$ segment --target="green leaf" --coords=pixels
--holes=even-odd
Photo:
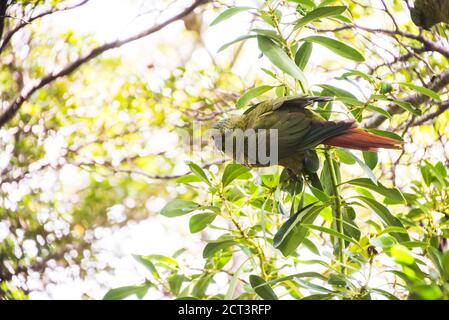
[[[339,286],[346,286],[347,283],[345,277],[341,275],[333,273],[331,274],[330,274],[328,282],[330,285]]]
[[[306,87],[307,82],[305,77],[302,71],[290,58],[286,53],[271,40],[267,37],[263,36],[257,36],[259,48],[266,57],[277,67],[281,70],[290,75],[294,78],[298,80]]]
[[[162,263],[167,265],[171,265],[176,267],[179,266],[178,262],[174,259],[170,257],[162,255],[154,254],[150,255],[142,256],[137,256],[141,259],[137,260],[140,262],[147,261],[153,261]]]
[[[281,251],[284,256],[287,256],[294,252],[296,249],[303,241],[307,235],[308,229],[303,227],[302,224],[308,224],[313,223],[316,218],[322,209],[327,206],[322,205],[316,206],[315,203],[312,203],[302,209],[288,219],[281,227],[275,235],[273,239],[273,246]]]
[[[444,270],[443,277],[445,277],[447,279],[449,276],[449,251],[446,251],[443,255],[442,260],[443,272]]]
[[[403,138],[397,134],[389,131],[387,131],[376,129],[364,129],[367,131],[371,133],[387,137],[401,141],[403,141]]]
[[[436,268],[441,276],[444,276],[445,272],[444,271],[443,262],[442,260],[443,256],[439,250],[435,248],[430,246],[427,250],[427,255],[432,262],[433,264]]]
[[[361,233],[358,227],[355,223],[356,214],[354,208],[348,206],[343,208],[344,209],[342,213],[344,225],[343,223],[343,233],[358,241],[359,240],[360,240]],[[344,245],[348,245],[347,241]]]
[[[261,29],[256,28],[254,29],[250,30],[254,32],[258,35],[265,36],[270,38],[275,41],[279,43],[282,43],[283,41],[281,37],[274,31],[273,30]]]
[[[403,109],[410,112],[411,113],[418,116],[422,114],[422,111],[414,106],[409,102],[405,101],[391,99],[390,101]]]
[[[283,277],[275,279],[275,280],[268,281],[267,284],[271,284],[270,285],[285,281],[290,280],[297,278],[314,278],[322,280],[326,280],[326,277],[316,272],[301,272],[303,273],[298,273]]]
[[[407,265],[411,266],[415,263],[415,259],[412,254],[410,250],[404,246],[400,244],[396,244],[391,247],[390,252],[391,256],[394,257],[396,262],[402,265]]]
[[[356,96],[351,93],[348,91],[341,88],[326,84],[319,84],[321,85],[317,85],[321,88],[329,91],[337,97],[344,97],[351,98],[355,100],[357,100]]]
[[[364,196],[358,196],[354,197],[361,200],[369,206],[373,211],[375,213],[384,221],[387,226],[393,226],[400,227],[405,229],[403,225],[399,219],[392,215],[388,209],[384,206],[375,200]],[[411,240],[407,234],[399,233],[391,233],[399,242],[406,241]]]
[[[328,202],[330,199],[330,198],[327,194],[316,188],[312,186],[309,186],[309,188],[315,197],[319,200],[324,203]]]
[[[377,183],[377,179],[374,174],[368,166],[356,156],[351,152],[348,150],[345,151],[347,152],[352,155],[352,156],[359,165],[365,172],[370,179],[375,183]]]
[[[320,180],[322,187],[323,191],[328,195],[334,195],[333,192],[333,188],[332,175],[330,171],[329,166],[327,159],[326,159],[323,165],[323,169],[321,172],[320,176]],[[339,169],[340,167],[339,163],[334,159],[332,159],[333,165],[335,169],[336,179],[337,177],[337,183],[341,183],[341,174]]]
[[[338,15],[344,12],[347,8],[348,7],[342,6],[330,6],[328,7],[320,7],[313,10],[309,12],[303,17],[296,21],[295,25],[295,29],[301,28],[302,27],[311,22],[328,17]]]
[[[408,233],[407,230],[401,227],[391,226],[389,226],[382,230],[381,234],[392,233],[402,233],[406,234]]]
[[[373,292],[379,293],[380,294],[384,296],[390,300],[399,300],[399,298],[398,298],[392,294],[387,291],[381,289],[375,288],[374,288],[369,289]]]
[[[230,183],[236,179],[246,179],[251,178],[250,169],[251,171],[251,169],[245,166],[239,164],[233,163],[227,165],[225,169],[222,177],[222,181],[223,187],[225,187],[230,184]]]
[[[249,279],[251,286],[254,290],[262,299],[267,300],[278,300],[278,298],[273,290],[270,285],[266,283],[266,281],[262,278],[256,275],[250,275]]]
[[[394,200],[398,202],[399,203],[405,203],[405,199],[403,195],[398,189],[394,188],[388,188],[384,186],[379,182],[376,185],[372,180],[365,178],[358,178],[360,179],[355,179],[345,182],[349,184],[366,188],[374,191],[384,196]]]
[[[335,19],[336,19],[348,24],[352,24],[354,22],[351,19],[343,15],[337,15],[332,18]]]
[[[267,85],[263,85],[261,86],[255,87],[249,90],[244,94],[237,100],[236,105],[237,108],[241,108],[245,106],[253,99],[274,88],[274,86]]]
[[[189,223],[189,228],[191,233],[195,233],[199,232],[205,228],[210,224],[213,222],[217,215],[218,214],[210,212],[207,212],[203,213],[197,214],[191,217]]]
[[[366,107],[366,110],[372,111],[377,113],[385,117],[386,118],[391,118],[391,114],[387,111],[383,109],[372,104],[368,104]]]
[[[286,90],[286,86],[282,85],[275,88],[277,89],[275,91],[276,97],[284,97],[287,89]]]
[[[352,165],[356,163],[356,161],[353,156],[344,149],[340,148],[337,148],[336,151],[337,156],[338,156],[342,163],[349,164],[347,165]]]
[[[196,164],[190,161],[187,161],[187,164],[192,172],[194,174],[202,181],[210,185],[212,185],[211,184],[207,176],[202,168]]]
[[[288,0],[288,1],[297,3],[298,4],[307,6],[309,8],[316,8],[316,5],[314,1],[312,0]]]
[[[313,43],[309,42],[304,42],[298,50],[295,55],[295,62],[298,67],[302,70],[304,70],[308,62],[312,52],[313,48]]]
[[[248,260],[245,260],[235,272],[231,279],[229,283],[228,289],[224,298],[224,300],[231,300],[234,298],[234,294],[236,290],[239,279],[239,276],[245,265]]]
[[[359,243],[350,237],[346,235],[336,231],[336,230],[330,228],[308,224],[303,224],[303,228],[304,227],[308,229],[313,229],[322,232],[327,233],[332,236],[337,237],[349,242],[356,244],[358,244]]]
[[[416,85],[411,83],[401,82],[396,83],[400,85],[400,86],[407,87],[438,101],[441,101],[441,99],[440,95],[436,92],[430,89],[426,88],[422,86]]]
[[[221,22],[241,12],[246,11],[253,9],[252,7],[232,7],[228,9],[227,9],[218,15],[210,24],[210,26],[212,26],[216,25]]]
[[[134,259],[143,265],[151,272],[152,276],[156,279],[160,279],[160,276],[156,268],[151,260],[147,256],[133,255]]]
[[[384,249],[388,249],[392,247],[393,245],[397,244],[397,239],[392,236],[385,234],[383,234],[378,237],[372,238],[369,240],[370,244],[371,244],[375,246],[380,247]]]
[[[176,199],[171,201],[167,204],[164,207],[161,211],[160,214],[167,217],[172,217],[181,216],[189,213],[199,208],[200,206],[196,203],[192,201],[188,200],[178,199]]]
[[[186,278],[185,276],[177,274],[174,274],[168,278],[168,282],[170,289],[174,295],[178,295],[180,291],[181,287],[183,283]]]
[[[140,298],[141,299],[147,293],[148,289],[148,285],[147,284],[144,284],[140,285],[127,286],[116,288],[110,290],[104,295],[103,300],[120,300],[125,298],[134,294]]]
[[[371,83],[372,83],[375,81],[375,77],[373,77],[373,76],[355,69],[348,69],[348,71],[344,73],[341,77],[336,78],[336,79],[341,80],[345,80],[350,76],[354,76],[362,78]]]
[[[185,184],[193,182],[201,182],[202,180],[195,175],[193,174],[188,174],[183,176],[182,176],[176,179],[176,183],[183,183]]]
[[[319,44],[327,48],[337,54],[345,58],[359,62],[365,61],[364,57],[360,52],[353,48],[338,40],[322,36],[311,36],[303,39],[303,41],[312,42]]]
[[[333,3],[337,1],[338,0],[323,0],[321,1],[320,2],[318,6],[320,7],[323,6],[328,6],[328,5]]]
[[[311,8],[316,8],[316,5],[313,0],[288,0],[288,1],[296,3],[300,5],[303,5],[310,9]]]
[[[200,298],[204,298],[205,294],[206,291],[214,275],[213,273],[206,273],[197,279],[195,284],[191,292],[194,297]]]
[[[221,250],[232,246],[236,244],[237,243],[233,240],[225,239],[219,239],[214,241],[210,241],[205,247],[203,251],[203,258],[208,258],[212,257],[215,253]]]
[[[372,170],[375,168],[378,162],[378,156],[376,152],[364,151],[363,150],[362,154],[366,165]]]
[[[218,53],[226,49],[232,45],[239,42],[244,41],[251,38],[255,38],[257,36],[255,35],[243,35],[245,36],[241,36],[223,45],[218,49],[217,53]]]

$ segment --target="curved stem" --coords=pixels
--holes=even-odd
[[[334,198],[333,212],[334,214],[334,224],[337,232],[344,234],[343,225],[342,209],[340,195],[339,193],[336,169],[334,166],[332,157],[331,157],[329,148],[325,148],[325,153],[326,163],[327,163],[331,178],[332,191]],[[345,259],[343,251],[344,247],[344,241],[342,238],[338,238],[337,255],[338,259],[341,264],[340,267],[340,271],[344,274],[344,269]]]
[[[267,262],[265,255],[263,251],[263,250],[258,242],[252,240],[245,232],[242,227],[238,222],[233,215],[233,211],[222,195],[222,200],[231,221],[242,237],[242,238],[246,240],[249,245],[253,247],[259,260],[259,266],[261,270],[261,274],[264,279],[268,279],[268,275],[266,266]]]

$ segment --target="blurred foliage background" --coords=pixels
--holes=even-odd
[[[0,299],[57,298],[203,298],[430,299],[449,299],[449,256],[447,249],[449,206],[448,148],[449,28],[444,22],[423,28],[414,24],[409,13],[414,1],[391,0],[353,1],[310,0],[186,1],[104,1],[11,1],[0,3],[0,111]],[[241,112],[251,103],[271,97],[302,92],[291,70],[260,48],[261,37],[283,52],[307,78],[307,93],[337,96],[337,101],[326,108],[333,117],[354,117],[365,127],[379,133],[390,132],[406,142],[403,150],[373,154],[334,149],[331,156],[341,174],[339,187],[348,222],[343,235],[332,233],[332,191],[307,187],[294,196],[282,189],[281,168],[250,170],[235,164],[223,164],[208,153],[196,152],[179,135],[180,130],[195,133],[194,125],[202,124],[201,131],[229,112]],[[279,245],[273,239],[292,213],[314,202],[321,206],[301,240]],[[335,256],[335,239],[345,239],[345,266]],[[326,180],[324,155],[319,150],[321,182]]]

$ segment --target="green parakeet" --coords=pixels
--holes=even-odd
[[[263,167],[272,165],[274,163],[262,163],[256,154],[251,157],[249,145],[251,136],[256,137],[256,141],[260,141],[260,133],[267,134],[264,130],[277,129],[276,141],[278,164],[288,168],[297,175],[303,174],[304,170],[315,173],[318,169],[318,158],[313,149],[320,144],[370,151],[375,151],[379,148],[395,149],[400,147],[402,141],[397,140],[369,133],[361,129],[356,128],[355,122],[350,120],[342,121],[327,121],[318,114],[306,107],[316,102],[327,102],[332,101],[334,97],[298,96],[289,96],[261,102],[250,108],[242,115],[235,115],[220,120],[213,128],[219,133],[214,136],[215,145],[235,160],[251,167]],[[244,141],[244,148],[240,153],[234,145],[232,149],[225,148],[227,139],[234,142],[240,138]],[[271,152],[271,146],[266,138],[265,143],[267,152]],[[241,132],[251,131],[254,133],[245,135]]]
[[[428,29],[434,25],[443,22],[449,24],[449,0],[415,0],[414,4],[414,8],[411,9],[411,17],[413,22],[418,26]]]

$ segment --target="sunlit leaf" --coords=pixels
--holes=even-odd
[[[219,239],[217,240],[208,242],[203,251],[203,258],[208,258],[212,257],[215,253],[219,251],[230,247],[236,244],[237,243],[233,240],[223,239]]]
[[[313,49],[313,43],[309,42],[304,42],[301,46],[297,51],[295,55],[295,62],[298,67],[302,70],[304,70],[307,65]]]
[[[296,29],[300,28],[311,22],[328,17],[338,15],[344,12],[347,8],[348,7],[342,6],[331,6],[329,7],[319,7],[309,12],[303,17],[296,21],[295,26]]]
[[[245,36],[241,36],[223,45],[218,49],[217,53],[222,51],[226,49],[232,45],[239,42],[244,41],[251,38],[255,38],[257,36],[255,35],[243,35]]]
[[[374,170],[378,162],[378,157],[377,152],[363,151],[362,153],[365,163],[371,170]]]
[[[365,59],[361,53],[352,47],[338,40],[322,36],[308,36],[310,37],[303,38],[302,41],[313,42],[324,46],[335,53],[345,58],[359,62],[365,61]]]
[[[379,182],[375,183],[371,180],[366,178],[357,178],[359,179],[355,179],[345,182],[348,184],[364,187],[374,191],[386,197],[388,197],[398,202],[399,203],[405,203],[405,199],[402,193],[396,188],[388,188],[384,186]]]
[[[253,9],[252,7],[232,7],[228,9],[227,9],[218,15],[210,24],[210,26],[212,26],[216,25],[221,22],[226,20],[235,15],[241,12],[247,11]]]
[[[189,213],[199,208],[200,206],[196,203],[192,201],[188,200],[178,199],[176,199],[171,201],[167,204],[164,207],[161,211],[160,214],[167,217],[174,217],[184,215]]]
[[[149,287],[146,283],[141,285],[137,285],[127,286],[116,288],[110,290],[104,295],[103,300],[119,300],[124,299],[130,296],[135,294],[137,296],[141,299],[147,292]]]
[[[441,101],[441,99],[440,95],[436,92],[432,90],[422,86],[416,85],[412,83],[400,82],[398,82],[398,84],[404,87],[407,87],[438,101]]]
[[[274,86],[264,85],[250,89],[238,99],[236,103],[237,108],[241,108],[245,106],[253,99],[274,88]]]
[[[270,39],[264,36],[257,36],[259,48],[266,57],[277,67],[294,78],[298,80],[306,87],[307,82],[305,77],[302,71],[288,55]]]
[[[205,172],[201,167],[194,163],[190,161],[188,161],[187,164],[194,175],[195,174],[201,181],[205,182],[210,185],[211,184]]]
[[[190,218],[189,224],[189,228],[191,233],[195,233],[199,232],[205,228],[210,224],[213,222],[216,217],[216,213],[208,212],[204,212],[206,213],[202,213],[194,215]]]

